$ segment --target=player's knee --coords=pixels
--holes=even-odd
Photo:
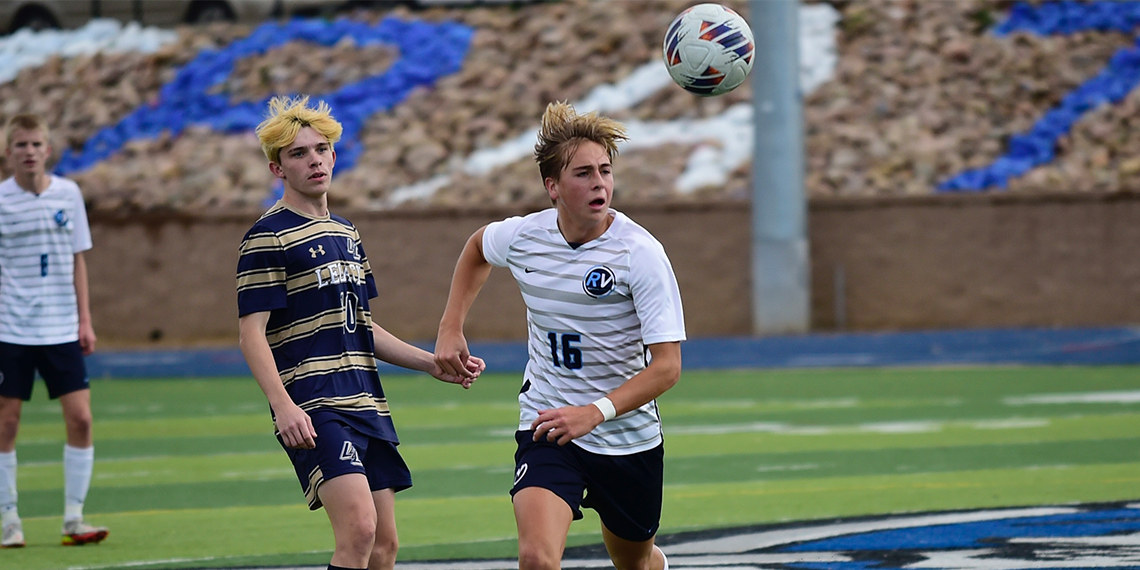
[[[380,569],[390,569],[394,567],[395,562],[399,546],[399,542],[397,536],[376,536],[373,546],[369,566],[369,570]]]
[[[21,410],[19,406],[0,406],[0,424],[5,426],[14,425],[18,425],[21,417]]]
[[[560,558],[559,553],[549,551],[548,549],[525,545],[520,545],[519,554],[519,566],[520,570],[558,570],[560,567]]]
[[[629,543],[623,542],[616,542],[612,544],[607,543],[607,549],[616,570],[663,570],[665,559],[663,553],[651,543]]]
[[[69,435],[81,439],[89,439],[91,434],[93,419],[90,410],[69,413],[65,420]]]
[[[19,427],[20,418],[20,414],[17,410],[14,414],[7,414],[0,416],[0,443],[9,440],[14,440]]]
[[[613,560],[614,564],[616,570],[661,570],[663,565],[659,561],[654,564],[653,555],[625,560],[617,559]]]
[[[334,528],[334,532],[337,549],[352,553],[357,557],[368,558],[373,551],[375,536],[375,521],[366,516],[360,516],[351,521]]]

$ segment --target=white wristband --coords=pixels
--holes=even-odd
[[[616,415],[616,409],[612,401],[607,398],[609,397],[603,397],[591,403],[600,410],[604,417],[604,421],[612,420]]]

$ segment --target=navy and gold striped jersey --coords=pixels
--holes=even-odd
[[[302,213],[280,201],[254,224],[241,243],[237,274],[239,316],[270,311],[266,334],[280,377],[293,401],[310,415],[315,423],[328,420],[329,413],[365,434],[393,442],[398,441],[376,367],[369,300],[378,294],[357,230],[348,220],[334,215],[318,219]]]

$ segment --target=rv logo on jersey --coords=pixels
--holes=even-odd
[[[601,298],[610,294],[613,290],[616,283],[616,279],[612,270],[605,266],[594,266],[583,276],[583,288],[587,295],[594,298]]]

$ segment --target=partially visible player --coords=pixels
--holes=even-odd
[[[521,412],[516,441],[516,474],[512,493],[519,538],[519,563],[521,570],[550,570],[559,568],[571,522],[582,517],[580,506],[597,510],[607,550],[617,570],[660,570],[668,566],[663,553],[653,544],[661,513],[663,474],[663,440],[655,399],[678,382],[681,369],[680,342],[685,339],[681,300],[672,267],[661,244],[635,221],[610,208],[614,185],[612,161],[617,152],[617,142],[626,138],[623,125],[595,114],[578,114],[566,103],[554,103],[546,108],[534,155],[553,208],[488,224],[471,235],[457,263],[436,346],[436,359],[447,374],[461,373],[470,354],[462,331],[469,309],[493,266],[510,268],[528,309],[529,357],[519,398]]]
[[[368,301],[379,294],[357,230],[347,219],[328,213],[327,201],[336,157],[334,146],[343,131],[325,103],[310,108],[307,97],[293,99],[278,97],[269,102],[269,115],[256,129],[272,173],[284,184],[284,196],[253,225],[241,244],[237,277],[240,347],[256,380],[267,397],[280,442],[292,461],[311,510],[324,506],[333,530],[336,545],[328,569],[390,570],[394,566],[398,543],[394,509],[394,494],[412,485],[410,473],[397,450],[398,440],[374,359],[429,373],[440,380],[469,387],[485,367],[479,358],[467,356],[456,373],[443,373],[429,353],[401,341],[373,322]]]
[[[47,162],[51,155],[48,126],[41,117],[30,114],[15,115],[6,124],[6,158],[14,176],[0,183],[0,533],[0,546],[8,548],[26,545],[17,505],[15,446],[23,401],[30,399],[37,370],[44,381],[50,399],[60,400],[66,429],[63,457],[65,503],[61,542],[66,546],[100,542],[108,536],[108,529],[85,524],[82,511],[92,476],[94,457],[89,384],[83,358],[94,351],[96,339],[90,315],[87,270],[84,252],[92,247],[85,207],[79,188],[73,181],[47,173]]]

